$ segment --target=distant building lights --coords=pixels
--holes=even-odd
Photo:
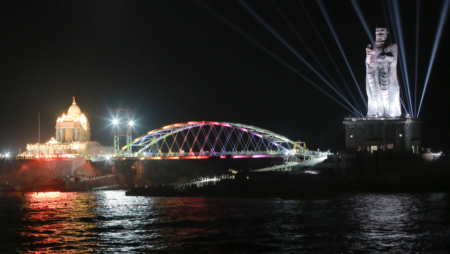
[[[399,137],[402,137],[402,134],[399,134]]]
[[[353,135],[350,135],[350,138],[353,138]]]

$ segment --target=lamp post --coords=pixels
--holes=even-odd
[[[112,121],[113,125],[114,139],[113,137],[114,143],[114,152],[115,154],[119,152],[121,147],[120,144],[120,137],[125,135],[126,139],[126,144],[129,144],[132,140],[132,131],[131,129],[134,124],[134,122],[131,117],[132,111],[133,110],[126,108],[128,109],[115,109],[112,111],[116,113],[115,116],[116,116]],[[127,150],[127,153],[131,153],[132,151],[130,146]],[[125,119],[129,121],[128,122],[124,121]]]
[[[41,155],[40,148],[40,112],[38,112],[38,147],[39,151],[38,153],[39,159]]]

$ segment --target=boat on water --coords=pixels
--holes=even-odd
[[[0,183],[0,192],[13,192],[17,191],[17,189],[16,185],[15,185],[11,183],[6,182],[4,183]]]
[[[198,179],[194,181],[175,183],[167,185],[147,185],[139,187],[137,185],[126,192],[126,196],[144,196],[167,197],[194,197],[198,196],[209,197],[230,197],[253,198],[271,198],[294,199],[324,199],[339,196],[341,192],[334,179],[321,176],[317,174],[304,174],[290,175],[285,172],[276,172],[240,172],[233,175],[223,175],[219,177]]]
[[[39,184],[33,184],[21,185],[17,186],[16,191],[31,192],[44,192],[51,191],[72,192],[79,191],[98,190],[119,189],[123,187],[119,181],[119,177],[112,175],[107,175],[105,176],[92,177],[90,176],[73,176],[61,178],[57,178],[47,183]]]

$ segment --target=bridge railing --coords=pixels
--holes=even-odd
[[[135,139],[115,153],[114,157],[152,157],[197,156],[251,155],[265,155],[269,154],[280,155],[298,154],[298,152],[290,152],[300,150],[303,154],[306,148],[297,144],[303,142],[294,142],[283,136],[265,129],[254,126],[237,123],[202,121],[191,121],[189,122],[172,124],[151,131],[146,134]]]
[[[273,151],[235,151],[213,152],[206,151],[202,152],[189,152],[167,153],[153,153],[145,152],[140,156],[136,153],[125,153],[119,154],[115,157],[124,157],[131,158],[142,157],[146,158],[157,157],[173,157],[206,156],[259,156],[257,155],[266,156],[288,156],[286,157],[297,155],[302,155],[311,158],[327,156],[328,152],[318,151],[293,152],[286,153],[282,151],[271,150]]]
[[[234,151],[214,152],[210,152],[206,151],[202,152],[189,152],[167,153],[153,153],[145,152],[140,156],[136,153],[125,153],[119,154],[115,157],[173,157],[194,156],[225,156],[232,155],[230,156],[237,155],[288,155],[303,154],[307,155],[307,153],[286,153],[282,151],[278,151],[272,150],[274,151]]]

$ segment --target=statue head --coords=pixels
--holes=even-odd
[[[375,40],[377,45],[383,45],[387,38],[389,33],[387,29],[385,28],[376,28],[376,30],[375,34],[376,38]]]

